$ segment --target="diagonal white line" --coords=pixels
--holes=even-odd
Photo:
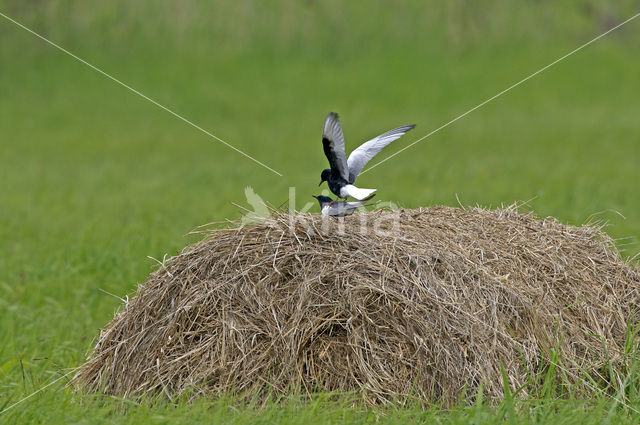
[[[596,37],[540,69],[514,84],[510,86],[460,115],[415,141],[384,159],[378,162],[360,173],[363,174],[392,158],[423,140],[445,128],[462,118],[511,90],[563,60],[593,43],[631,21],[640,15],[639,12],[628,19],[619,24]]]
[[[398,154],[470,113],[533,77],[566,58],[603,37],[639,16],[640,12],[630,18],[558,59],[490,98],[421,138],[399,151],[379,162],[363,172],[363,173],[373,168]],[[219,138],[139,92],[99,69],[74,55],[61,47],[38,34],[0,12],[0,15],[57,48],[102,74],[165,110],[212,137],[273,172],[281,176],[281,174],[257,160],[253,158]],[[633,411],[640,414],[640,412],[619,399],[608,394],[601,389],[590,384],[575,373],[566,369],[549,359],[546,360],[563,370],[576,376],[589,386]],[[29,395],[9,406],[0,412],[2,414],[17,405],[28,399],[59,381],[75,371],[76,370],[72,370]],[[490,326],[470,314],[454,306],[457,310],[467,315],[483,325]],[[495,331],[517,343],[512,337],[501,331]],[[170,317],[172,314],[168,314],[153,324],[156,324]]]
[[[0,415],[5,413],[7,411],[19,404],[34,396],[35,395],[51,386],[62,379],[74,372],[76,370],[72,370],[67,373],[61,376],[44,386],[34,392],[14,403],[9,406],[0,412]]]
[[[209,136],[263,167],[280,176],[284,176],[282,174],[246,153],[189,120],[181,115],[166,107],[135,89],[109,74],[84,60],[60,46],[1,12],[0,13],[1,16],[34,35],[56,48],[96,71],[104,76],[108,78],[162,109]]]

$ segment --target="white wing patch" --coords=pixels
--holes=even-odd
[[[370,189],[358,188],[355,186],[350,184],[342,187],[340,191],[340,197],[343,198],[353,197],[359,200],[364,200],[370,198],[372,194],[376,192],[376,189]]]
[[[396,140],[415,127],[415,125],[406,125],[386,132],[362,144],[350,154],[347,160],[347,164],[349,171],[349,182],[354,183],[358,175],[366,164],[387,145]]]

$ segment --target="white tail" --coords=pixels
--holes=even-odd
[[[352,197],[359,200],[363,200],[366,199],[376,192],[376,189],[370,189],[358,188],[353,185],[346,185],[341,188],[340,192],[340,196],[343,198]]]

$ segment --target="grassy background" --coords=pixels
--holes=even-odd
[[[639,11],[638,1],[568,1],[564,3],[523,1],[374,2],[300,1],[219,3],[207,6],[196,2],[39,0],[0,0],[0,10],[281,172],[284,178],[269,172],[0,17],[0,411],[81,362],[101,326],[105,325],[121,302],[103,291],[121,296],[132,292],[156,264],[146,256],[172,255],[193,239],[184,235],[199,224],[241,216],[231,202],[244,203],[244,187],[250,185],[267,201],[277,205],[287,199],[289,186],[297,187],[299,209],[318,189],[319,174],[326,162],[320,147],[321,124],[328,110],[340,112],[349,150],[367,138],[402,124],[417,123],[417,129],[380,154],[382,159]],[[539,215],[578,225],[590,220],[608,221],[607,232],[619,240],[623,255],[631,257],[640,251],[640,199],[636,186],[640,176],[640,18],[359,178],[361,186],[379,188],[378,198],[408,207],[442,204],[497,206],[525,199]],[[5,423],[90,423],[299,422],[398,423],[419,419],[455,423],[500,423],[506,415],[515,422],[599,423],[604,420],[638,422],[634,411],[617,408],[610,400],[528,401],[494,407],[481,405],[445,410],[392,409],[384,414],[322,398],[309,404],[292,401],[285,408],[229,409],[229,401],[149,407],[116,400],[97,400],[74,396],[57,384],[1,415]]]

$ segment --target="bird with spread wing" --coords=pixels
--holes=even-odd
[[[337,114],[331,111],[325,119],[322,137],[324,152],[331,167],[322,171],[320,185],[326,180],[330,190],[340,198],[345,199],[351,197],[361,200],[368,199],[377,189],[369,189],[359,188],[354,185],[356,179],[364,166],[387,145],[396,140],[415,127],[415,125],[407,125],[390,130],[364,143],[354,150],[347,159],[345,152],[345,144],[342,129]]]

